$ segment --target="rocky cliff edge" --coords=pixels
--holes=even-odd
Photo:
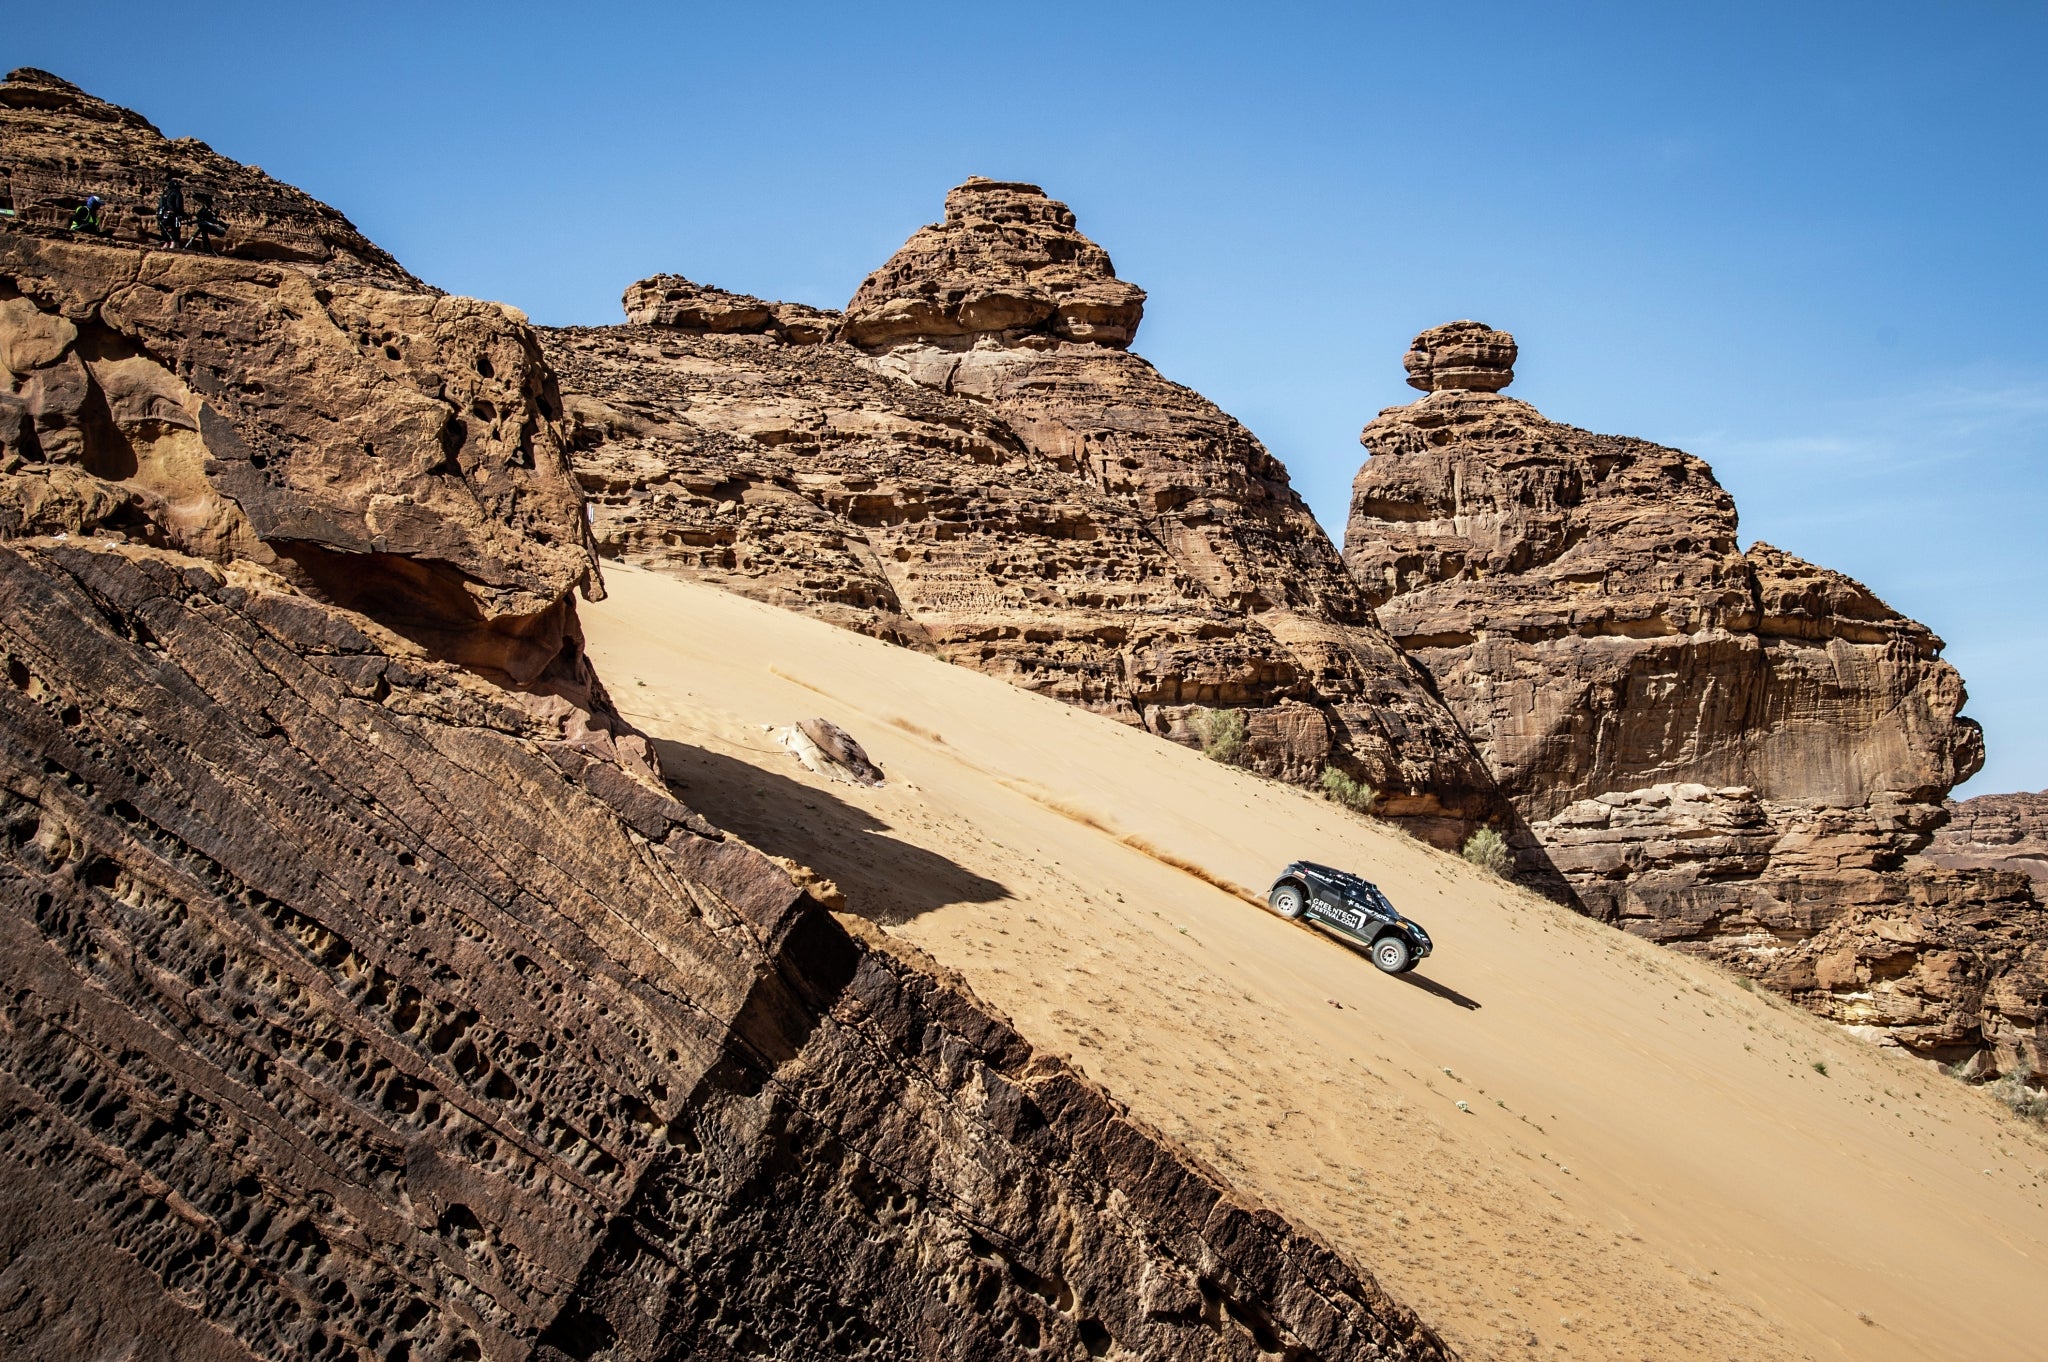
[[[551,369],[515,313],[419,289],[360,247],[278,261],[257,231],[210,259],[18,221],[0,229],[0,656],[0,1353],[64,1360],[145,1346],[159,1358],[646,1359],[708,1356],[1021,1357],[1123,1350],[1155,1357],[1445,1357],[1441,1343],[1369,1279],[1278,1217],[1247,1203],[957,988],[840,925],[767,860],[674,799],[643,740],[616,720],[580,648],[573,589],[598,587]],[[83,183],[144,181],[179,151],[142,121],[36,72],[0,86],[0,161],[17,187],[70,145]],[[242,167],[221,176],[263,204],[304,200]]]

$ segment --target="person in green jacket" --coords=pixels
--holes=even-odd
[[[97,236],[104,234],[101,216],[103,201],[100,196],[94,194],[88,196],[74,211],[68,225],[68,230]]]

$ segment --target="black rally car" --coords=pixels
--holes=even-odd
[[[1423,927],[1402,915],[1373,883],[1353,874],[1311,862],[1297,861],[1284,868],[1269,891],[1269,903],[1282,917],[1320,924],[1365,946],[1378,969],[1391,974],[1407,972],[1434,949]]]

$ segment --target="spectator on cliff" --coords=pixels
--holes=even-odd
[[[179,246],[179,230],[185,211],[184,199],[180,179],[175,175],[168,175],[157,208],[157,219],[160,241],[166,248],[175,249]]]
[[[212,237],[225,237],[228,230],[227,224],[215,214],[212,194],[202,192],[195,195],[198,207],[193,219],[193,232],[187,248],[210,254],[216,253],[211,241]]]
[[[88,196],[72,215],[68,225],[68,230],[96,236],[105,235],[100,212],[104,201],[94,193]]]

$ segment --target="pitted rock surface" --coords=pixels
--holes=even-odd
[[[181,178],[188,210],[197,211],[197,194],[212,193],[215,211],[230,229],[221,250],[235,257],[316,266],[323,275],[426,291],[422,284],[338,212],[297,189],[222,156],[193,138],[168,139],[141,115],[93,97],[48,72],[25,67],[11,72],[0,87],[0,206],[14,209],[10,227],[61,231],[87,196],[96,193],[106,201],[101,221],[113,240],[137,245],[158,240],[157,206],[167,173]]]
[[[957,988],[835,921],[778,867],[675,800],[643,739],[619,722],[581,650],[571,586],[592,568],[574,495],[565,526],[549,497],[560,467],[515,454],[559,449],[551,374],[524,325],[493,306],[292,268],[60,241],[6,232],[0,346],[9,380],[8,474],[36,493],[9,499],[0,584],[0,1355],[39,1362],[110,1356],[635,1362],[692,1357],[1018,1358],[1122,1352],[1158,1357],[1448,1358],[1436,1337],[1363,1275],[1271,1213],[1251,1206]],[[477,650],[478,618],[529,644],[546,666],[528,678]],[[38,116],[148,128],[57,91]],[[470,487],[470,509],[435,500],[436,477]],[[455,430],[437,465],[416,442]],[[527,472],[477,468],[480,450]]]
[[[769,862],[678,804],[616,737],[592,733],[253,568],[128,547],[36,544],[0,547],[0,914],[0,1183],[11,1206],[0,1346],[24,1361],[97,1355],[137,1320],[161,1357],[676,1358],[702,1355],[1017,1358],[1118,1345],[1141,1357],[1446,1357],[1414,1319],[1327,1250],[1233,1195],[966,996],[846,932]],[[78,1303],[117,1290],[94,1323]]]
[[[1333,764],[1381,791],[1380,811],[1447,845],[1497,808],[1488,775],[1422,676],[1385,634],[1278,463],[1240,423],[1125,350],[1028,331],[982,334],[963,349],[951,322],[927,318],[872,352],[845,342],[791,346],[774,337],[648,327],[569,329],[545,333],[577,415],[576,458],[603,553],[722,586],[907,644],[1187,743],[1196,741],[1188,719],[1203,706],[1246,710],[1251,766],[1280,778],[1313,783]],[[921,231],[875,279],[913,278],[955,233],[977,242],[983,200],[1021,201],[1024,220],[1085,242],[1064,207],[1007,186],[971,183],[949,195],[948,223]],[[869,303],[859,294],[847,312],[846,336]],[[963,245],[946,257],[964,269],[978,259]]]
[[[1986,795],[1947,803],[1950,821],[1937,832],[1926,858],[1957,868],[1983,867],[2016,870],[2031,877],[2038,892],[2048,896],[2048,791],[2037,793]]]
[[[1032,185],[976,178],[957,187],[946,196],[944,221],[919,229],[891,260],[865,280],[847,306],[844,337],[858,346],[879,347],[914,338],[966,344],[981,336],[1044,342],[1059,339],[1119,348],[1129,345],[1142,317],[1144,290],[1116,278],[1108,253],[1078,231],[1072,210]]]
[[[1525,822],[1517,837],[1523,872],[1603,918],[1755,975],[1833,1015],[1862,1017],[1871,986],[1844,970],[1818,985],[1803,963],[1816,940],[1855,939],[1864,924],[1913,915],[1934,953],[1959,951],[1973,962],[1959,972],[1918,956],[1895,977],[1912,976],[1939,1022],[1906,1008],[1859,1020],[1926,1054],[1977,1045],[2020,1051],[1984,1008],[1982,980],[2017,966],[2014,952],[1964,928],[1991,905],[2017,940],[2048,940],[2042,909],[2009,881],[1943,871],[1914,858],[1946,816],[1941,798],[1982,764],[1982,733],[1962,714],[1964,687],[1933,632],[1893,611],[1861,584],[1764,543],[1738,550],[1736,508],[1705,462],[1681,451],[1561,425],[1501,393],[1439,383],[1420,402],[1383,411],[1360,436],[1370,456],[1355,482],[1345,559],[1390,632],[1431,675]],[[1412,374],[1473,364],[1464,323],[1420,336],[1407,364]]]

